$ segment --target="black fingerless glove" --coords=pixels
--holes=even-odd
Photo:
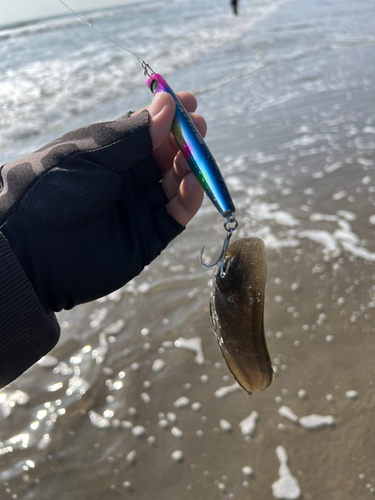
[[[27,157],[3,166],[0,171],[0,387],[10,382],[54,347],[59,337],[59,329],[53,313],[103,296],[122,286],[142,271],[183,229],[167,212],[165,206],[168,201],[162,189],[160,171],[151,156],[152,143],[148,128],[148,112],[144,111],[138,115],[112,122],[93,125],[68,133]]]

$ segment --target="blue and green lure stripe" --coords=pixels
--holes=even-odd
[[[213,156],[189,115],[176,95],[161,75],[153,73],[146,81],[146,84],[153,93],[166,92],[172,96],[176,105],[175,117],[172,126],[172,133],[191,169],[209,198],[222,216],[226,218],[235,213],[235,207],[219,168]]]

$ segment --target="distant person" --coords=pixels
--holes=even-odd
[[[168,93],[157,93],[148,108],[115,121],[90,125],[64,135],[26,157],[0,167],[0,389],[14,380],[55,346],[59,339],[60,329],[54,313],[104,296],[119,288],[136,276],[180,233],[197,212],[203,200],[203,191],[171,136],[171,128],[176,108],[173,99]],[[195,98],[184,91],[178,95],[188,112],[194,112],[197,105]],[[206,131],[205,121],[199,114],[192,117],[203,136]]]
[[[238,0],[231,0],[231,5],[233,9],[234,14],[237,15],[238,15],[237,4],[238,6]]]

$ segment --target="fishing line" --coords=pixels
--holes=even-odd
[[[75,11],[68,5],[62,0],[57,0],[83,22],[103,37],[115,44],[126,51],[132,54],[136,57],[138,61],[141,65],[146,64],[140,57],[140,56],[131,50],[127,48],[118,42],[114,40],[101,31],[89,22]]]
[[[62,0],[57,0],[83,22],[103,37],[121,48],[134,55],[148,77],[146,84],[153,94],[161,92],[165,92],[171,95],[175,103],[176,109],[171,131],[188,164],[209,198],[221,215],[227,219],[224,225],[227,235],[224,241],[223,248],[218,259],[213,264],[205,264],[202,259],[204,246],[199,257],[201,264],[206,267],[212,267],[221,262],[221,269],[220,274],[223,278],[229,268],[225,269],[225,259],[226,253],[232,233],[237,229],[238,223],[235,217],[235,206],[218,166],[213,156],[191,118],[179,99],[161,75],[155,73],[149,65],[137,54],[111,38],[97,28],[76,12]]]

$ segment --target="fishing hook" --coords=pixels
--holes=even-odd
[[[229,263],[226,270],[224,270],[225,257],[229,244],[232,234],[236,230],[238,226],[238,222],[235,217],[235,213],[231,213],[231,214],[226,220],[223,225],[226,231],[227,231],[227,235],[224,241],[222,249],[220,254],[218,258],[214,263],[208,264],[204,263],[202,258],[204,251],[204,245],[200,252],[199,259],[201,263],[204,267],[213,267],[217,265],[221,261],[220,277],[224,278],[229,268]],[[230,224],[235,224],[231,226]]]

